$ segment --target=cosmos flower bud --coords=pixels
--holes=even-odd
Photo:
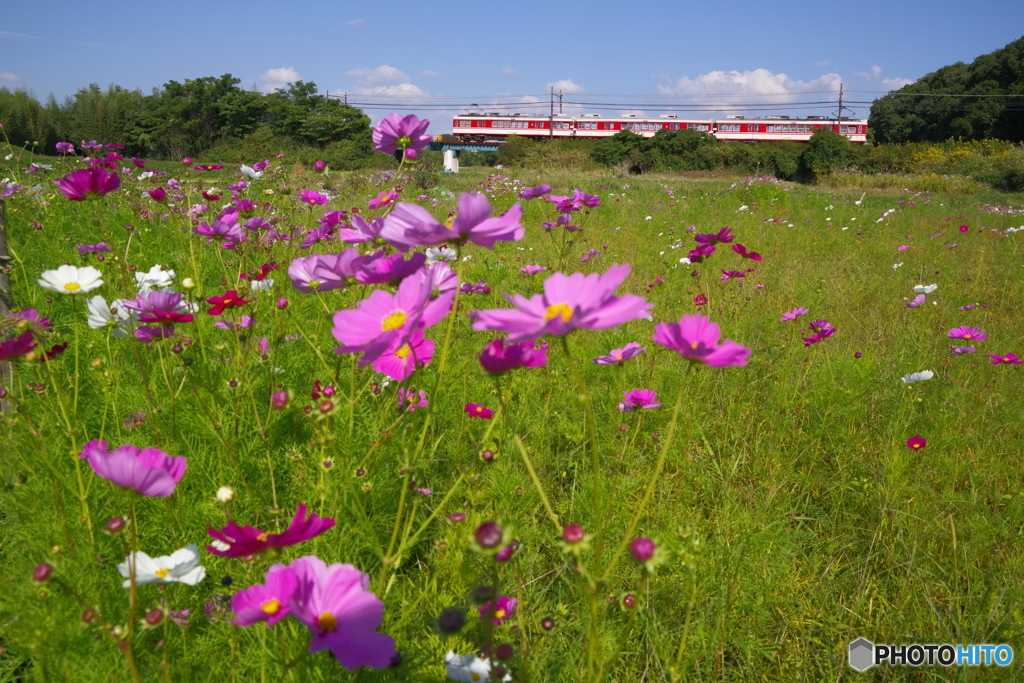
[[[497,549],[502,543],[504,532],[501,526],[497,522],[491,521],[480,524],[474,532],[474,539],[481,548],[487,550]]]
[[[235,496],[235,492],[234,489],[228,486],[221,486],[216,493],[216,498],[219,503],[227,503],[233,500]]]
[[[44,583],[49,579],[53,571],[53,567],[48,563],[44,562],[36,565],[32,575],[32,580],[38,583]]]
[[[121,517],[113,517],[106,522],[106,531],[111,534],[116,534],[122,531],[126,525],[125,519]]]
[[[438,628],[445,633],[454,633],[460,630],[465,625],[465,615],[463,611],[455,608],[449,608],[442,611],[438,619]]]
[[[646,562],[653,557],[657,545],[651,540],[643,537],[632,540],[629,549],[634,558],[640,562]]]

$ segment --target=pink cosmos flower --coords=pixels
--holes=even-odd
[[[249,626],[265,620],[270,627],[291,613],[291,601],[298,586],[298,578],[293,570],[281,564],[275,564],[269,569],[264,585],[256,584],[235,594],[232,598],[231,607],[238,619],[231,623],[241,626]]]
[[[398,203],[387,219],[387,233],[398,232],[403,235],[400,241],[423,246],[441,244],[447,242],[458,244],[472,243],[492,250],[496,241],[516,241],[524,238],[525,230],[520,223],[522,211],[521,205],[517,203],[501,216],[490,217],[491,207],[486,197],[478,192],[460,194],[458,214],[451,223],[450,227],[438,221],[424,208],[416,204],[405,202]]]
[[[949,330],[948,337],[954,339],[962,339],[974,341],[979,341],[987,339],[987,332],[976,327],[960,326],[962,327],[953,328]]]
[[[87,169],[80,169],[67,174],[60,180],[55,183],[63,194],[73,201],[81,201],[98,198],[116,190],[120,187],[120,178],[116,172],[111,173],[100,166]]]
[[[781,317],[779,322],[796,320],[798,318],[808,313],[809,309],[801,307],[796,307],[790,311],[783,314],[782,319]]]
[[[976,350],[974,346],[964,346],[956,345],[950,347],[953,354],[959,355],[975,353]]]
[[[531,188],[524,188],[518,195],[519,198],[526,201],[529,201],[533,199],[550,193],[552,190],[551,186],[545,183],[541,183],[539,186]]]
[[[332,333],[342,345],[333,349],[337,353],[364,353],[359,363],[361,367],[370,364],[379,357],[398,339],[398,348],[407,343],[415,329],[425,329],[439,322],[448,312],[454,297],[455,291],[442,293],[434,300],[429,299],[432,292],[428,283],[422,277],[407,277],[400,284],[395,295],[378,289],[373,291],[368,298],[360,302],[355,310],[338,311],[334,314]]]
[[[994,355],[990,355],[991,360],[989,364],[1024,364],[1024,359],[1018,358],[1015,353],[1010,352],[1004,356]]]
[[[385,284],[399,281],[415,273],[425,264],[426,255],[422,253],[414,253],[405,261],[400,253],[384,256],[384,249],[361,257],[353,278],[361,284]]]
[[[328,565],[315,556],[306,556],[292,562],[289,567],[295,574],[298,584],[289,606],[292,614],[312,630],[310,653],[329,648],[334,657],[350,671],[359,666],[386,668],[397,654],[391,636],[375,631],[381,624],[384,605],[369,589],[369,577],[350,565],[337,563]]]
[[[489,601],[479,606],[478,611],[480,620],[492,619],[492,624],[496,626],[501,624],[512,616],[517,603],[517,599],[502,595],[495,601]]]
[[[208,243],[218,239],[223,240],[219,246],[226,249],[233,249],[249,237],[236,221],[216,220],[211,224],[205,221],[200,222],[193,230],[197,234],[210,237]],[[236,214],[228,214],[223,218],[236,217]]]
[[[906,304],[907,308],[908,307],[914,308],[919,306],[926,301],[926,294],[919,294],[911,301]]]
[[[970,310],[974,308],[977,304],[967,304],[969,305],[962,306],[957,309],[959,310]]]
[[[133,445],[126,444],[110,451],[106,440],[94,440],[85,444],[79,458],[88,459],[91,468],[100,476],[119,486],[134,490],[142,495],[156,497],[166,497],[171,495],[186,471],[187,465],[185,457],[171,456],[156,448],[139,448]]]
[[[22,356],[27,354],[38,345],[33,340],[33,334],[30,330],[21,334],[17,338],[2,342],[0,342],[0,361],[3,361]]]
[[[547,268],[539,265],[527,265],[519,270],[525,274],[534,275],[547,270]]]
[[[907,440],[906,445],[913,450],[919,450],[927,445],[927,441],[924,437],[918,436],[914,436]]]
[[[697,264],[702,263],[704,259],[714,253],[716,249],[712,244],[707,244],[694,249],[689,252],[687,257],[691,263]]]
[[[218,530],[210,526],[207,531],[213,538],[229,546],[225,551],[211,545],[206,548],[208,552],[224,557],[242,557],[291,546],[315,537],[334,526],[336,520],[329,518],[321,518],[311,512],[306,518],[307,507],[300,503],[289,527],[283,532],[279,534],[265,532],[258,528],[247,526],[239,526],[236,521],[231,521],[222,529]]]
[[[618,407],[620,411],[632,412],[638,409],[650,409],[660,407],[660,403],[656,399],[656,392],[649,390],[644,390],[634,389],[623,393],[625,400],[619,403]]]
[[[534,349],[534,342],[529,342],[520,344],[512,343],[507,344],[501,339],[495,339],[487,344],[478,358],[484,370],[493,375],[501,375],[510,370],[518,368],[543,366],[547,364],[546,344]]]
[[[142,343],[146,344],[168,338],[174,335],[175,329],[173,325],[166,325],[162,326],[140,326],[135,328],[134,337]]]
[[[396,113],[392,113],[383,119],[373,131],[372,138],[375,150],[394,156],[400,149],[405,158],[414,159],[432,140],[432,136],[425,134],[429,124],[429,120],[421,120],[413,114],[402,117]]]
[[[429,403],[426,392],[422,390],[400,388],[398,392],[398,400],[396,404],[401,411],[413,412],[419,407],[426,407]]]
[[[301,202],[311,205],[326,205],[329,201],[330,198],[316,191],[308,190],[301,190],[299,198]]]
[[[475,417],[489,420],[493,418],[495,411],[486,408],[485,404],[477,404],[467,403],[464,408],[464,411],[472,417]]]
[[[165,325],[172,325],[185,322],[193,322],[194,316],[189,312],[188,305],[184,301],[184,294],[166,291],[153,290],[144,296],[124,301],[124,307],[139,312],[138,319],[143,322]]]
[[[386,191],[378,194],[377,198],[369,201],[368,206],[369,209],[374,210],[381,208],[385,208],[398,199],[399,196],[396,192]]]
[[[896,250],[899,252],[905,251],[909,249],[909,245],[899,245]]]
[[[710,234],[696,234],[693,239],[700,245],[713,245],[719,243],[727,243],[731,242],[736,238],[731,233],[731,228],[725,227],[716,233]]]
[[[741,257],[751,259],[757,261],[761,261],[762,257],[759,253],[747,251],[744,245],[738,243],[731,246],[733,251],[741,256]]]
[[[699,307],[707,304],[708,300],[707,296],[704,294],[700,294],[694,297],[694,304]]]
[[[314,163],[314,172],[321,173],[325,171],[327,166],[326,162],[322,160],[316,160]]]
[[[72,143],[68,142],[57,142],[55,146],[56,150],[62,154],[66,154],[73,153],[75,149]]]
[[[593,363],[601,365],[609,365],[618,364],[639,355],[647,350],[646,347],[640,347],[639,343],[631,342],[621,348],[610,351],[609,354],[592,359]]]
[[[519,295],[504,295],[516,308],[510,309],[479,310],[474,312],[473,330],[496,330],[510,333],[507,341],[515,342],[535,340],[545,335],[564,336],[577,329],[598,330],[611,328],[631,320],[648,317],[652,305],[642,297],[630,294],[615,297],[614,292],[630,273],[630,265],[612,265],[606,273],[585,275],[578,273],[569,276],[556,272],[544,282],[544,292],[527,299]]]
[[[35,308],[29,308],[8,314],[8,318],[13,319],[27,321],[36,325],[48,328],[53,327],[49,317],[41,315]]]
[[[416,329],[412,333],[408,341],[399,346],[400,339],[396,338],[380,357],[373,361],[372,366],[375,371],[380,372],[397,381],[403,381],[412,375],[416,369],[426,367],[432,359],[435,349],[435,343],[429,339],[425,339],[422,330]]]
[[[220,170],[224,168],[224,165],[214,164],[207,165],[203,165],[195,166],[195,170],[200,171],[207,171]]]
[[[720,333],[719,326],[700,314],[694,315],[683,315],[679,323],[658,323],[655,327],[655,333],[651,339],[657,343],[679,353],[688,360],[703,363],[712,367],[745,366],[752,350],[728,339],[719,343]]]

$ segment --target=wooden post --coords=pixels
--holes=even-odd
[[[5,319],[10,312],[11,301],[9,276],[4,270],[10,262],[7,246],[5,204],[4,200],[0,198],[0,319]],[[12,369],[9,361],[0,360],[0,390],[11,384],[12,374]],[[0,413],[6,413],[10,411],[11,407],[9,402],[5,400],[0,400]]]

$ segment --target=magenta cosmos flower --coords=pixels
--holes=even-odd
[[[593,363],[601,365],[607,365],[618,364],[624,361],[632,358],[646,351],[646,347],[640,347],[639,343],[632,342],[619,349],[614,349],[607,354],[593,359]]]
[[[333,349],[337,353],[363,352],[360,367],[370,364],[378,358],[397,340],[398,347],[408,343],[414,330],[427,328],[437,323],[447,314],[455,294],[454,290],[441,293],[435,300],[430,300],[431,285],[423,277],[410,277],[403,280],[394,294],[379,290],[372,292],[368,298],[360,302],[355,310],[338,311],[334,314],[332,334],[343,345]]]
[[[1010,352],[1004,356],[994,355],[990,355],[991,360],[989,364],[1024,364],[1024,359],[1018,358],[1015,353]]]
[[[238,618],[233,624],[246,627],[265,620],[270,627],[291,613],[291,602],[298,585],[298,578],[293,570],[281,564],[275,564],[269,570],[264,584],[256,584],[235,594],[231,601],[232,610]]]
[[[733,251],[742,257],[757,261],[762,261],[762,256],[756,252],[747,251],[744,245],[738,243],[731,246]]]
[[[513,343],[506,344],[503,339],[495,339],[487,344],[478,358],[484,370],[493,375],[501,375],[510,370],[518,368],[543,366],[547,363],[546,344],[534,349],[533,341],[519,344]]]
[[[648,409],[660,407],[660,403],[656,400],[657,396],[655,391],[649,390],[644,390],[634,389],[623,393],[625,400],[619,403],[619,410],[627,412],[632,412],[638,409]]]
[[[694,315],[683,315],[679,323],[658,323],[655,327],[655,333],[652,337],[653,341],[679,353],[688,360],[703,363],[712,367],[745,366],[752,350],[728,339],[719,343],[720,327],[701,314]]]
[[[464,411],[472,417],[476,417],[489,420],[493,418],[495,410],[487,409],[484,404],[475,404],[469,403],[464,406]]]
[[[545,183],[543,183],[536,187],[528,187],[523,189],[518,195],[519,198],[526,201],[549,194],[552,190],[551,186]]]
[[[429,339],[425,339],[422,330],[415,329],[406,343],[398,344],[401,340],[396,338],[384,353],[373,362],[372,366],[375,371],[388,375],[392,380],[403,381],[412,375],[415,370],[427,366],[434,356],[435,343]]]
[[[963,339],[973,341],[979,341],[987,338],[987,332],[976,327],[961,326],[959,327],[950,329],[948,333],[948,337],[954,339]]]
[[[116,172],[112,173],[101,167],[97,166],[87,169],[80,169],[67,174],[59,181],[55,182],[61,192],[72,201],[81,201],[98,198],[116,190],[120,187],[120,178]]]
[[[919,450],[923,448],[927,445],[927,441],[924,437],[918,436],[914,436],[907,440],[906,445],[913,450]]]
[[[18,337],[7,341],[0,342],[0,360],[7,360],[25,355],[34,349],[37,345],[33,340],[33,335],[32,331],[26,331]]]
[[[316,191],[310,190],[302,190],[300,193],[299,199],[304,203],[311,205],[326,205],[329,201],[330,198]]]
[[[392,113],[383,119],[373,131],[372,138],[375,150],[392,155],[401,149],[405,158],[413,159],[432,141],[432,136],[425,134],[429,124],[429,120],[419,118],[412,114],[402,117],[396,113]]]
[[[336,520],[329,518],[321,518],[311,512],[306,518],[307,507],[300,503],[289,527],[280,534],[269,533],[250,526],[241,526],[232,521],[220,531],[208,526],[208,533],[215,539],[229,546],[225,551],[211,545],[205,549],[209,552],[224,557],[242,557],[291,546],[310,539],[324,532],[334,526]]]
[[[808,313],[809,309],[802,307],[797,307],[789,311],[784,313],[781,319],[780,317],[780,322],[796,320],[798,318]]]
[[[631,320],[648,317],[652,305],[642,297],[630,293],[615,297],[614,292],[630,273],[630,265],[614,265],[604,274],[588,274],[577,273],[568,276],[561,273],[554,273],[544,282],[544,292],[527,299],[519,295],[503,295],[517,308],[474,311],[473,330],[496,330],[510,333],[507,340],[511,342],[532,341],[548,334],[564,336],[577,329],[598,330],[611,328]]]
[[[396,653],[393,639],[388,635],[376,632],[381,623],[384,605],[369,589],[369,577],[351,565],[337,563],[328,565],[316,556],[306,556],[292,562],[289,567],[297,577],[297,587],[290,602],[291,613],[310,628],[313,634],[310,644],[310,653],[328,649],[341,664],[350,670],[360,666],[383,668],[389,666]]]
[[[491,619],[493,625],[499,625],[512,616],[517,603],[517,599],[502,595],[495,601],[489,601],[480,606],[478,609],[479,616],[481,620]]]
[[[237,290],[228,290],[221,296],[214,296],[207,299],[207,303],[213,304],[212,308],[207,311],[208,314],[216,316],[222,315],[225,309],[239,307],[252,301],[250,300],[245,300],[238,294]]]
[[[386,221],[388,228],[382,236],[386,238],[394,232],[404,233],[400,241],[425,246],[446,243],[464,244],[468,242],[493,250],[496,241],[518,241],[524,237],[525,231],[520,222],[522,211],[521,205],[517,203],[501,216],[490,217],[491,207],[485,195],[474,192],[460,194],[458,214],[449,226],[438,221],[424,208],[416,204],[405,202],[398,203]]]
[[[88,460],[91,467],[97,474],[119,486],[131,489],[145,496],[162,497],[170,496],[185,473],[187,465],[185,457],[171,456],[156,448],[139,448],[133,445],[127,444],[110,451],[106,440],[94,440],[85,444],[79,457]]]

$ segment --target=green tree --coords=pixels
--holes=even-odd
[[[838,167],[846,163],[851,154],[851,144],[847,137],[835,132],[831,127],[821,127],[812,135],[800,158],[801,165],[812,174],[815,178],[829,175]]]
[[[591,150],[591,157],[597,162],[610,166],[614,166],[620,163],[635,150],[639,153],[642,149],[644,137],[625,128],[612,136],[596,141]]]

